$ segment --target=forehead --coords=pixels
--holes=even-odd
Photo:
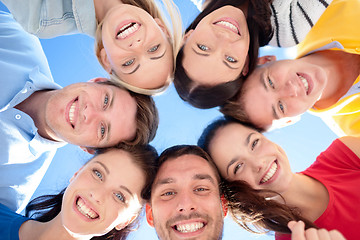
[[[267,128],[271,125],[274,118],[274,105],[277,101],[276,96],[270,88],[267,83],[268,79],[268,68],[260,67],[253,72],[244,83],[242,91],[243,91],[238,100],[243,106],[243,108],[250,121],[255,125],[262,128]]]
[[[123,185],[128,187],[132,191],[139,193],[141,190],[145,180],[145,175],[142,170],[134,161],[129,153],[125,151],[118,149],[111,149],[103,153],[98,155],[93,158],[87,165],[88,168],[92,168],[93,166],[98,165],[101,169],[105,171],[106,175],[109,179],[111,184],[118,186]]]
[[[250,133],[255,132],[255,131],[251,129],[240,124],[235,123],[231,123],[217,130],[209,146],[210,152],[213,159],[221,157],[238,154],[239,150],[241,153],[241,148],[238,147],[245,144]]]
[[[182,182],[191,180],[193,176],[201,174],[206,174],[210,176],[214,180],[217,185],[218,183],[218,179],[215,173],[216,170],[210,165],[208,161],[201,157],[196,155],[191,154],[187,154],[178,157],[166,160],[161,166],[157,174],[155,182],[159,180],[169,178],[174,179],[174,181]]]

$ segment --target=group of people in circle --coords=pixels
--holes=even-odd
[[[360,198],[356,185],[359,181],[360,133],[358,102],[360,66],[360,29],[356,26],[360,5],[360,0],[202,0],[200,13],[184,32],[177,7],[172,0],[97,0],[27,1],[1,0],[10,12],[0,12],[0,64],[3,86],[0,102],[1,143],[0,148],[0,235],[6,239],[125,239],[135,228],[143,209],[149,226],[154,227],[159,239],[222,239],[224,217],[229,213],[239,226],[253,233],[275,232],[275,239],[313,240],[322,239],[338,240],[359,238],[356,204]],[[162,94],[172,82],[181,98],[194,107],[204,109],[219,107],[224,116],[211,123],[203,132],[197,145],[181,145],[170,147],[160,154],[149,144],[155,137],[159,122],[159,115],[152,96]],[[99,62],[108,74],[108,78],[100,77],[62,87],[54,82],[39,39],[81,32],[95,38],[95,52]],[[307,111],[315,113],[340,137],[321,153],[310,167],[299,173],[292,173],[285,150],[262,135],[264,131],[291,123],[298,116]],[[77,145],[94,156],[73,175],[67,187],[58,194],[31,198],[44,175],[56,151],[67,143]],[[269,44],[284,47],[297,45],[297,59],[277,61],[274,55],[259,57],[259,48]]]

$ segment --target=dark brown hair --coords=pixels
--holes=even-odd
[[[162,164],[168,160],[176,158],[185,155],[195,155],[200,157],[206,160],[209,164],[213,170],[219,184],[220,182],[220,176],[214,163],[211,159],[210,157],[204,150],[197,146],[193,145],[178,145],[171,147],[163,151],[159,157],[156,162],[156,169],[157,173],[158,171],[162,165]],[[150,201],[151,197],[151,185],[148,190],[147,195],[143,197],[148,201]],[[219,186],[219,191],[221,190]],[[153,182],[155,179],[154,177]]]
[[[293,220],[297,221],[302,220],[305,224],[305,228],[317,228],[314,223],[301,216],[299,209],[292,207],[290,207],[284,203],[280,203],[275,200],[272,200],[267,197],[278,193],[268,190],[259,190],[253,189],[246,181],[238,181],[228,182],[224,180],[222,182],[222,191],[228,203],[228,207],[232,217],[237,224],[246,230],[255,233],[265,233],[271,231],[288,234],[292,232],[290,230],[287,226],[288,222]]]
[[[155,165],[155,161],[158,155],[156,149],[149,145],[145,145],[141,146],[140,145],[132,146],[126,145],[122,145],[118,148],[127,152],[131,157],[133,161],[142,171],[145,176],[145,185],[142,190],[141,197],[144,199],[145,194],[150,185],[155,177],[156,172]],[[60,213],[63,199],[63,197],[66,188],[58,194],[54,195],[48,195],[40,196],[32,200],[26,207],[25,214],[27,217],[31,217],[37,221],[42,222],[47,222],[53,219]],[[113,229],[105,235],[91,238],[91,239],[96,240],[109,239],[118,240],[122,240],[126,239],[130,232],[137,229],[138,222],[139,218],[137,220],[128,225],[124,228],[120,230]],[[112,148],[99,150],[94,157],[107,151]]]
[[[246,181],[234,181],[230,182],[222,178],[222,191],[227,201],[230,212],[235,222],[246,230],[255,233],[265,233],[269,231],[275,231],[281,233],[291,233],[287,226],[287,223],[292,220],[302,220],[305,224],[307,228],[312,227],[316,228],[315,224],[301,216],[301,214],[297,208],[290,207],[285,204],[265,198],[269,196],[279,195],[282,199],[281,195],[273,191],[267,190],[255,190]],[[234,119],[225,117],[221,117],[210,124],[206,127],[198,141],[198,145],[210,154],[209,146],[217,131],[221,128],[233,123],[242,124]],[[252,128],[260,132],[259,130],[248,124],[243,124],[247,127]]]
[[[273,34],[270,18],[271,14],[270,4],[271,0],[212,0],[207,6],[195,19],[186,30],[186,32],[196,28],[199,22],[206,16],[213,11],[226,5],[231,5],[239,8],[243,5],[248,4],[248,9],[247,22],[250,38],[250,42],[248,54],[249,60],[249,69],[247,76],[255,69],[258,55],[259,47],[268,44]],[[231,81],[213,86],[205,85],[195,85],[192,79],[187,74],[182,65],[183,53],[183,48],[181,48],[177,56],[175,73],[174,78],[174,84],[178,93],[183,100],[198,108],[210,108],[222,105],[229,99],[234,96],[241,87],[245,77],[241,74],[235,79]]]

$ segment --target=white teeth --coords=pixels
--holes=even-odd
[[[196,222],[198,223],[182,224],[176,225],[177,232],[178,231],[184,233],[194,232],[202,228],[203,226],[204,228],[204,223],[200,222]]]
[[[269,170],[266,175],[265,175],[263,179],[261,179],[261,183],[265,183],[266,182],[273,177],[274,174],[276,173],[278,166],[276,162],[273,162]]]
[[[85,216],[90,219],[93,219],[98,217],[98,214],[96,213],[85,205],[85,202],[80,198],[79,198],[76,204],[79,211],[81,213]]]
[[[130,23],[121,28],[117,36],[119,38],[125,38],[131,34],[132,33],[139,29],[140,25],[137,23]]]
[[[74,116],[76,101],[74,101],[69,110],[69,120],[72,125],[74,125]]]
[[[303,77],[304,76],[299,75],[298,75],[304,86],[307,94],[309,87],[308,81]]]
[[[225,21],[218,21],[220,22],[216,22],[215,25],[221,25],[229,28],[237,33],[239,33],[239,32],[236,26],[233,24],[229,22]]]

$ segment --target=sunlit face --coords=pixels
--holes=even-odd
[[[240,9],[230,6],[225,6],[212,12],[200,21],[196,28],[187,33],[184,48],[184,56],[182,64],[188,75],[192,80],[199,84],[214,85],[235,80],[242,72],[247,58],[249,46],[249,33],[245,15]]]
[[[219,192],[218,182],[214,170],[205,159],[195,155],[184,155],[173,159],[169,159],[161,166],[154,183],[151,196],[151,205],[153,224],[160,240],[189,239],[195,239],[214,240],[221,239],[223,226],[223,215]],[[150,214],[147,212],[148,220]]]
[[[113,146],[122,140],[130,140],[135,137],[136,129],[136,117],[137,107],[135,99],[125,90],[114,86],[90,82],[84,82],[70,85],[60,90],[54,90],[46,105],[45,116],[46,126],[46,130],[53,139],[58,140],[65,141],[75,145],[91,147],[104,147]]]
[[[172,73],[173,69],[173,58],[172,47],[168,39],[168,34],[164,25],[159,19],[155,19],[143,9],[127,4],[122,4],[109,10],[103,21],[102,34],[102,39],[104,47],[101,51],[101,56],[103,64],[108,72],[114,71],[119,78],[128,83],[134,86],[146,89],[155,89],[163,86]]]
[[[86,236],[90,236],[103,235],[111,230],[116,226],[122,228],[137,214],[141,207],[141,191],[145,183],[145,176],[141,169],[133,163],[130,156],[127,152],[117,149],[113,149],[105,153],[98,155],[75,174],[65,192],[63,199],[61,214],[62,225],[72,234]]]
[[[212,140],[209,147],[210,154],[223,177],[229,180],[243,180],[249,183],[254,189],[269,189],[280,193],[286,190],[292,178],[292,174],[287,156],[281,147],[270,141],[260,133],[252,129],[236,123],[231,123],[219,129]]]
[[[273,120],[288,117],[296,116],[303,113],[313,106],[321,94],[325,87],[327,82],[327,78],[324,70],[318,66],[299,60],[287,60],[272,62],[257,68],[248,78],[244,83],[243,88],[244,93],[241,100],[244,105],[244,109],[250,120],[257,126],[265,128],[270,126]]]

